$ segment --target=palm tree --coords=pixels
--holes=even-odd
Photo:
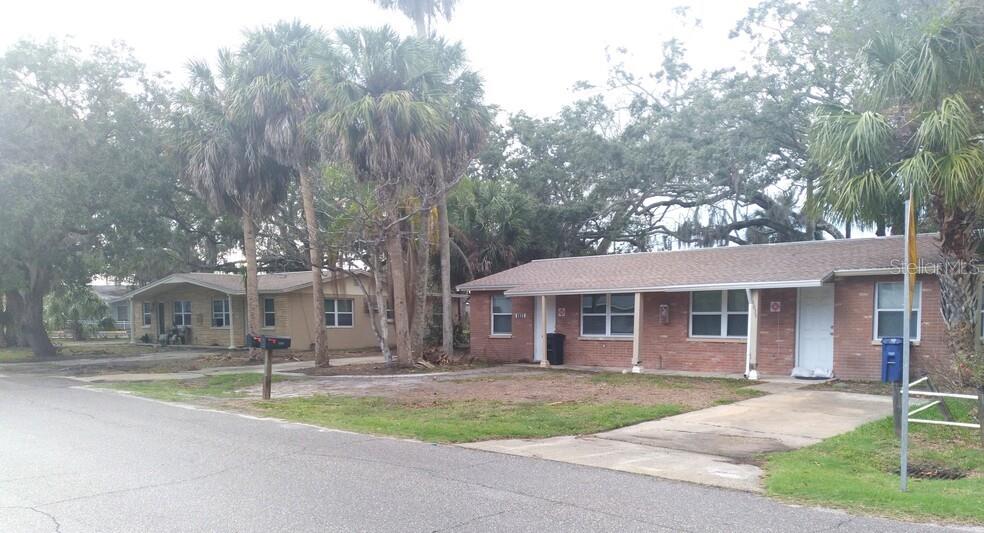
[[[438,227],[442,312],[442,343],[445,354],[449,356],[453,353],[453,341],[454,331],[452,311],[451,261],[450,250],[450,229],[447,202],[448,191],[451,187],[447,184],[443,184],[443,191],[439,196],[437,204],[438,214]],[[379,5],[387,9],[396,9],[414,21],[418,38],[423,39],[430,35],[432,23],[439,17],[450,20],[458,0],[374,0]],[[449,145],[455,142],[449,138]]]
[[[270,214],[285,197],[290,170],[263,154],[255,141],[257,135],[251,129],[256,122],[236,104],[242,87],[242,59],[228,50],[220,50],[215,74],[205,62],[195,60],[189,65],[190,83],[180,94],[179,103],[181,109],[178,144],[182,157],[184,178],[215,213],[241,217],[243,233],[243,249],[247,267],[246,290],[246,306],[249,329],[254,332],[260,329],[256,243],[256,220]]]
[[[970,361],[977,348],[976,323],[979,311],[977,292],[981,279],[974,269],[984,207],[984,151],[981,144],[984,128],[981,104],[984,100],[984,58],[979,51],[984,47],[984,10],[967,2],[956,6],[934,29],[910,41],[884,35],[871,41],[863,68],[868,84],[869,109],[824,108],[818,111],[811,132],[811,153],[823,170],[818,198],[846,220],[869,223],[900,218],[902,199],[913,191],[938,226],[943,263],[938,274],[941,287],[941,309],[947,329],[950,348],[957,361]]]
[[[315,320],[315,361],[318,366],[328,366],[329,360],[325,319],[323,284],[324,260],[315,204],[315,176],[319,174],[321,158],[316,141],[307,127],[307,120],[319,111],[320,103],[311,85],[311,57],[328,54],[328,43],[324,35],[308,26],[295,21],[281,23],[255,31],[248,32],[243,51],[245,61],[243,111],[258,120],[253,131],[260,133],[256,142],[281,163],[291,168],[298,175],[308,241],[312,280],[312,302]]]
[[[405,270],[401,228],[409,204],[427,206],[426,198],[433,195],[434,151],[447,131],[447,115],[442,104],[450,91],[445,72],[441,72],[431,47],[417,39],[400,37],[389,27],[377,29],[342,30],[337,32],[337,61],[324,66],[327,79],[326,110],[318,119],[323,146],[332,151],[336,159],[349,165],[358,180],[371,185],[381,213],[381,230],[391,276],[398,359],[403,365],[414,361],[409,323],[408,286]]]

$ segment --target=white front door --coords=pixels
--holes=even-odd
[[[797,369],[818,376],[823,375],[832,376],[833,360],[834,296],[834,288],[831,284],[820,287],[799,289],[798,296],[797,359]]]
[[[534,311],[534,361],[541,361],[544,356],[541,345],[537,340],[540,336],[542,332],[542,326],[541,315],[542,311],[540,303],[541,298],[537,296],[533,297],[535,302]],[[556,321],[556,313],[555,296],[546,296],[547,314],[547,329],[546,333],[555,333]]]

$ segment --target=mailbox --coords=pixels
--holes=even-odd
[[[286,349],[291,347],[291,338],[274,336],[248,334],[246,337],[246,346],[249,348],[257,348],[269,350]]]
[[[902,381],[902,365],[903,339],[900,337],[884,337],[882,340],[882,381],[887,382],[898,383]]]

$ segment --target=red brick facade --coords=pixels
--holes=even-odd
[[[689,321],[690,293],[645,293],[643,300],[643,318],[640,360],[644,368],[651,369],[737,373],[744,373],[746,345],[745,339],[701,339],[689,337]],[[880,378],[880,345],[874,341],[874,291],[876,281],[898,281],[901,277],[850,277],[835,281],[834,341],[834,373],[838,378],[871,380]],[[534,347],[533,297],[513,297],[513,334],[505,337],[491,335],[490,300],[492,292],[474,292],[470,299],[471,352],[479,358],[502,362],[532,362]],[[758,369],[763,375],[789,375],[795,366],[797,289],[769,289],[760,291]],[[628,368],[632,364],[632,338],[593,338],[580,336],[580,295],[556,296],[556,331],[565,335],[565,364]],[[939,312],[939,288],[935,277],[925,275],[922,280],[920,341],[913,351],[913,367],[919,372],[926,367],[927,358],[940,356],[944,351],[943,325]],[[668,305],[668,323],[660,323],[660,305]]]

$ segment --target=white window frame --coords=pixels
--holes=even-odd
[[[276,303],[275,298],[267,297],[262,300],[263,329],[272,329],[276,328]],[[269,324],[267,320],[269,316],[273,318],[273,324]],[[271,306],[272,310],[268,311],[267,308],[267,302],[271,302]]]
[[[231,315],[229,301],[226,297],[221,299],[213,299],[211,305],[212,312],[211,325],[211,329],[229,329],[231,326]],[[221,317],[223,324],[222,326],[216,326],[216,319]],[[221,302],[222,310],[217,312],[216,309],[216,303],[218,303]]]
[[[911,320],[911,317],[905,317],[905,301],[901,308],[879,308],[878,296],[880,285],[895,284],[903,285],[905,281],[896,281],[886,282],[876,282],[873,298],[873,328],[872,332],[874,341],[881,341],[882,337],[878,336],[880,312],[902,312],[904,320]],[[913,307],[912,311],[916,313],[916,330],[915,334],[910,340],[917,343],[921,338],[921,327],[922,307],[921,303],[922,293],[921,281],[917,281],[915,285],[915,294],[913,298]],[[910,331],[910,335],[914,332]],[[902,336],[901,332],[898,336]]]
[[[512,317],[513,319],[512,306],[512,300],[504,295],[502,294],[494,294],[490,299],[490,334],[493,336],[511,336],[513,328]],[[497,332],[495,329],[495,316],[506,316],[510,317],[510,327],[508,332]],[[495,299],[498,297],[503,298],[509,301],[510,305],[510,311],[507,313],[495,313]]]
[[[174,301],[172,307],[173,311],[172,316],[172,327],[192,327],[192,308],[191,301],[183,300],[185,301]],[[178,316],[182,316],[181,324],[176,323]],[[179,313],[178,309],[179,303],[181,307],[181,311]]]
[[[744,292],[744,289],[731,289],[733,290],[709,291],[690,291],[690,297],[688,323],[688,335],[690,338],[703,339],[718,339],[722,338],[731,339],[747,339],[747,325],[745,335],[728,335],[727,331],[729,315],[744,315],[750,319],[747,305],[744,311],[728,311],[728,293],[732,291],[739,291]],[[707,316],[711,315],[720,316],[720,333],[717,335],[695,335],[693,332],[693,317],[696,316]],[[719,292],[721,296],[721,308],[717,311],[702,311],[694,312],[693,305],[694,294],[699,292]]]
[[[349,329],[355,327],[355,303],[353,298],[325,298],[324,302],[326,309],[325,313],[326,317],[326,328],[333,329]],[[341,315],[352,315],[351,325],[338,325],[338,317]],[[341,312],[338,309],[338,301],[347,301],[351,302],[351,311]],[[333,310],[332,312],[327,311],[327,301],[334,301]],[[327,315],[332,314],[334,318],[334,325],[328,325]]]
[[[152,326],[153,318],[153,304],[149,302],[142,302],[142,328],[149,328]]]
[[[635,333],[611,333],[611,320],[613,316],[629,316],[634,317],[635,313],[635,293],[594,293],[596,294],[582,294],[579,302],[580,308],[580,335],[583,337],[603,337],[632,338]],[[633,297],[633,313],[613,313],[611,303],[613,295],[627,295]],[[605,333],[584,333],[584,318],[592,316],[605,316]],[[605,296],[605,313],[584,313],[584,297]],[[633,331],[635,325],[633,320]]]

